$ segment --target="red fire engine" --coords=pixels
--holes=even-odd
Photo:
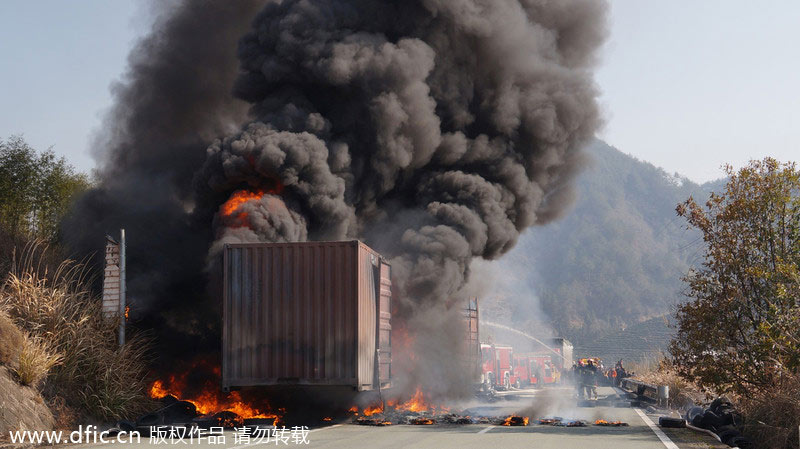
[[[513,352],[512,346],[492,344],[481,344],[481,353],[482,357],[481,370],[481,380],[483,384],[493,388],[503,388],[508,389],[514,381],[512,368]]]
[[[555,384],[560,382],[561,372],[570,368],[572,363],[572,344],[562,338],[553,338],[551,344],[542,344],[550,350],[546,353],[514,354],[511,346],[498,344],[480,343],[479,327],[478,298],[471,297],[465,310],[466,328],[467,356],[465,360],[466,369],[470,371],[470,378],[477,382],[477,372],[480,371],[480,384],[487,388],[493,388],[507,389],[512,386],[519,388],[525,385],[536,385]]]
[[[524,385],[541,385],[558,383],[560,379],[560,372],[554,364],[550,355],[540,354],[525,354],[523,355],[515,355],[514,358],[513,372],[511,378],[511,384],[518,388]]]
[[[535,354],[530,356],[530,361],[538,367],[536,375],[537,375],[537,380],[539,384],[552,384],[559,383],[561,373],[553,362],[553,357],[548,354]]]
[[[529,357],[522,355],[514,355],[513,360],[513,371],[511,380],[513,385],[517,388],[520,388],[521,386],[534,384],[536,383],[535,372],[536,372],[531,365]]]

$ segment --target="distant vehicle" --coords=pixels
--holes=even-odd
[[[551,345],[551,349],[561,356],[559,357],[553,355],[553,363],[560,372],[564,372],[567,370],[571,369],[573,361],[573,345],[567,340],[563,338],[554,338],[550,340]]]
[[[511,380],[513,385],[532,385],[539,386],[559,383],[561,379],[561,372],[551,360],[556,357],[549,354],[539,353],[515,355],[514,375]]]
[[[512,372],[513,348],[507,345],[489,344],[481,344],[481,381],[483,385],[492,388],[510,389],[512,383],[513,370]]]
[[[537,377],[540,384],[558,384],[561,380],[561,370],[554,360],[555,359],[560,359],[560,357],[548,354],[542,354],[531,357],[539,366],[539,371]]]
[[[513,355],[512,366],[513,370],[511,378],[512,385],[518,388],[536,383],[535,373],[537,372],[537,366],[535,366],[531,363],[531,359],[527,356],[523,355]]]
[[[479,331],[479,323],[478,302],[477,298],[469,298],[467,307],[465,311],[468,361],[473,358],[468,354],[474,354],[474,348],[479,346],[480,357],[479,361],[480,383],[484,389],[508,389],[512,387],[521,388],[522,386],[556,384],[561,382],[561,374],[572,367],[573,346],[569,341],[563,338],[553,338],[548,343],[540,342],[547,350],[540,352],[524,354],[515,354],[513,348],[508,345],[485,343],[476,344],[480,340]],[[478,364],[467,364],[473,366]]]

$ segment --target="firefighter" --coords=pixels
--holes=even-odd
[[[583,395],[582,372],[580,367],[577,362],[573,362],[571,373],[571,379],[574,384],[576,389],[576,393],[579,399],[583,399]]]
[[[583,372],[582,381],[583,386],[587,399],[597,399],[597,369],[592,360],[588,360]]]
[[[628,375],[624,369],[622,359],[620,359],[616,364],[615,369],[617,376],[616,375],[617,384],[618,384],[620,380],[626,377],[628,377]]]

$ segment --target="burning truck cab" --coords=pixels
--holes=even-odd
[[[226,391],[247,387],[277,388],[294,387],[341,389],[352,391],[380,390],[391,387],[391,267],[381,255],[359,241],[332,242],[228,244],[224,248],[223,287],[222,388]]]

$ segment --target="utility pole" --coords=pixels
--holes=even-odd
[[[127,316],[126,309],[126,244],[125,229],[120,229],[120,259],[119,266],[120,270],[119,279],[120,284],[119,299],[119,314],[120,318],[119,333],[119,345],[123,346],[125,342],[125,329]]]

